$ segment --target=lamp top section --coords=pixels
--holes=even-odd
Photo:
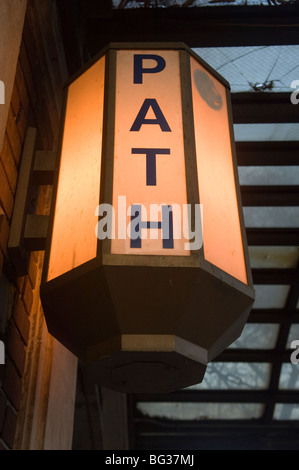
[[[110,42],[102,49],[83,66],[65,82],[64,88],[66,88],[89,68],[110,51],[127,50],[135,51],[146,50],[161,50],[173,50],[185,52],[194,58],[212,75],[223,85],[230,90],[230,86],[229,82],[198,55],[188,46],[182,42]]]

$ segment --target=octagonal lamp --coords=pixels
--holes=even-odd
[[[41,292],[41,298],[49,332],[77,356],[103,386],[124,392],[170,392],[202,381],[207,364],[239,337],[254,303],[254,294],[248,258],[234,147],[229,84],[182,43],[116,44],[110,45],[66,84],[60,149],[57,161],[51,219],[51,229],[47,242]]]

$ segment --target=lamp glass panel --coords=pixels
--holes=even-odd
[[[247,284],[247,277],[237,200],[235,174],[233,165],[230,130],[227,107],[226,88],[201,66],[195,59],[191,57],[191,73],[193,104],[198,177],[200,202],[203,206],[203,245],[205,259],[241,281]]]
[[[111,241],[111,254],[158,255],[172,255],[187,256],[191,253],[187,245],[189,241],[184,235],[184,222],[188,224],[188,220],[184,219],[183,208],[187,201],[182,115],[179,58],[179,51],[121,50],[117,52],[116,75],[115,136],[113,178],[113,207],[115,211],[115,237]],[[164,248],[162,242],[162,228],[146,227],[145,222],[162,222],[162,206],[172,206],[173,210],[173,248]],[[134,205],[140,205],[142,209],[141,214],[142,225],[141,232],[141,246],[132,246],[130,234],[131,210]],[[134,67],[142,72],[135,84]]]
[[[96,257],[97,249],[97,238],[95,232],[96,221],[95,210],[99,203],[100,189],[102,138],[104,91],[105,56],[103,57],[70,84],[68,91],[62,145],[57,194],[49,263],[48,280],[56,277]]]

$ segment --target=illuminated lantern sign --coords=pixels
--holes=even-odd
[[[41,289],[41,299],[50,333],[81,359],[97,381],[103,385],[123,392],[167,392],[202,382],[207,364],[239,337],[253,305],[254,295],[248,257],[233,140],[229,87],[226,81],[182,43],[111,44],[67,83],[60,149],[58,157],[51,218],[51,232],[48,238]]]

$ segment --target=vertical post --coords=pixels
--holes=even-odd
[[[101,399],[102,400],[100,414],[103,443],[103,450],[128,450],[129,446],[128,437],[127,409],[126,394],[107,389],[104,387],[100,388]]]
[[[8,247],[13,263],[19,276],[27,275],[28,269],[28,258],[25,253],[22,243],[25,225],[25,217],[27,210],[30,189],[32,178],[32,173],[36,144],[36,138],[37,130],[34,128],[28,128],[21,159],[21,165],[19,174],[18,185],[15,200]]]

